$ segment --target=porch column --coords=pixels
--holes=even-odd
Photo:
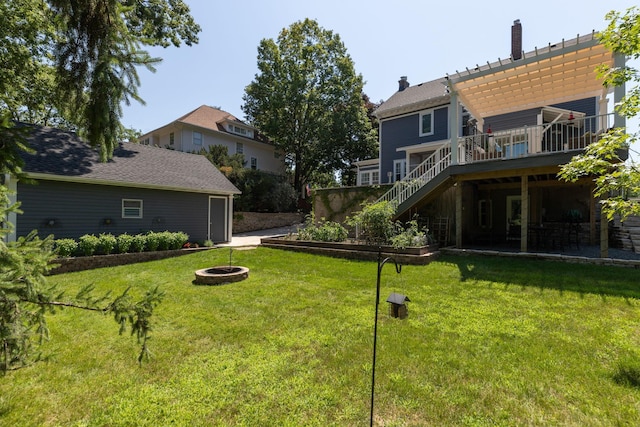
[[[459,105],[457,93],[450,88],[451,92],[450,93],[449,120],[449,132],[451,144],[451,165],[456,165],[459,163],[458,158],[458,134],[459,126],[458,122],[459,118]]]
[[[458,180],[455,184],[455,213],[456,235],[456,248],[462,248],[462,219],[463,215],[462,208],[462,182]]]
[[[528,235],[529,213],[529,195],[528,176],[524,174],[521,178],[521,245],[520,252],[526,252],[528,245]]]

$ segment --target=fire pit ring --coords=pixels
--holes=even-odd
[[[216,285],[241,281],[248,278],[249,269],[241,266],[218,266],[195,271],[195,279],[192,284],[203,285]]]

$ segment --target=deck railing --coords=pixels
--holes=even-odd
[[[534,126],[529,126],[501,131],[458,137],[458,164],[466,164],[497,159],[511,159],[580,150],[599,139],[606,130],[611,128],[613,121],[613,114],[585,117],[576,117],[571,120],[560,121]],[[401,180],[397,181],[391,189],[377,200],[393,202],[397,207],[405,201],[450,165],[451,161],[451,144],[446,144],[415,168]]]
[[[451,161],[451,150],[450,143],[437,150],[428,158],[415,168],[401,180],[395,182],[394,186],[386,193],[377,201],[389,201],[394,203],[398,206],[410,197],[423,186],[448,167]]]
[[[580,150],[599,139],[613,121],[613,114],[585,117],[576,117],[570,120],[558,121],[544,124],[461,137],[458,140],[458,158],[460,164],[497,159],[509,159]]]

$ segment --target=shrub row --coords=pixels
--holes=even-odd
[[[362,210],[347,219],[346,224],[359,231],[359,238],[370,244],[392,245],[397,248],[416,247],[422,246],[432,242],[427,229],[421,226],[416,219],[403,223],[392,220],[395,213],[395,206],[387,201],[371,203],[364,203]],[[317,225],[313,214],[307,217],[305,228],[298,231],[298,240],[311,240],[329,242],[341,242],[347,240],[348,232],[344,226],[336,222],[321,220]]]
[[[163,232],[149,232],[144,234],[130,235],[126,233],[116,236],[109,233],[96,235],[90,234],[83,235],[78,240],[70,239],[59,239],[55,240],[55,250],[60,257],[79,256],[89,256],[99,254],[124,253],[163,250],[173,250],[182,248],[185,243],[187,243],[189,237],[186,233],[165,231]]]

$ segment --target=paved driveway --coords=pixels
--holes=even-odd
[[[299,224],[290,226],[249,232],[236,234],[233,235],[231,242],[220,244],[216,246],[223,247],[230,247],[257,246],[261,244],[261,239],[265,237],[275,237],[284,236],[293,233],[297,233],[297,230],[303,226],[303,224]]]

